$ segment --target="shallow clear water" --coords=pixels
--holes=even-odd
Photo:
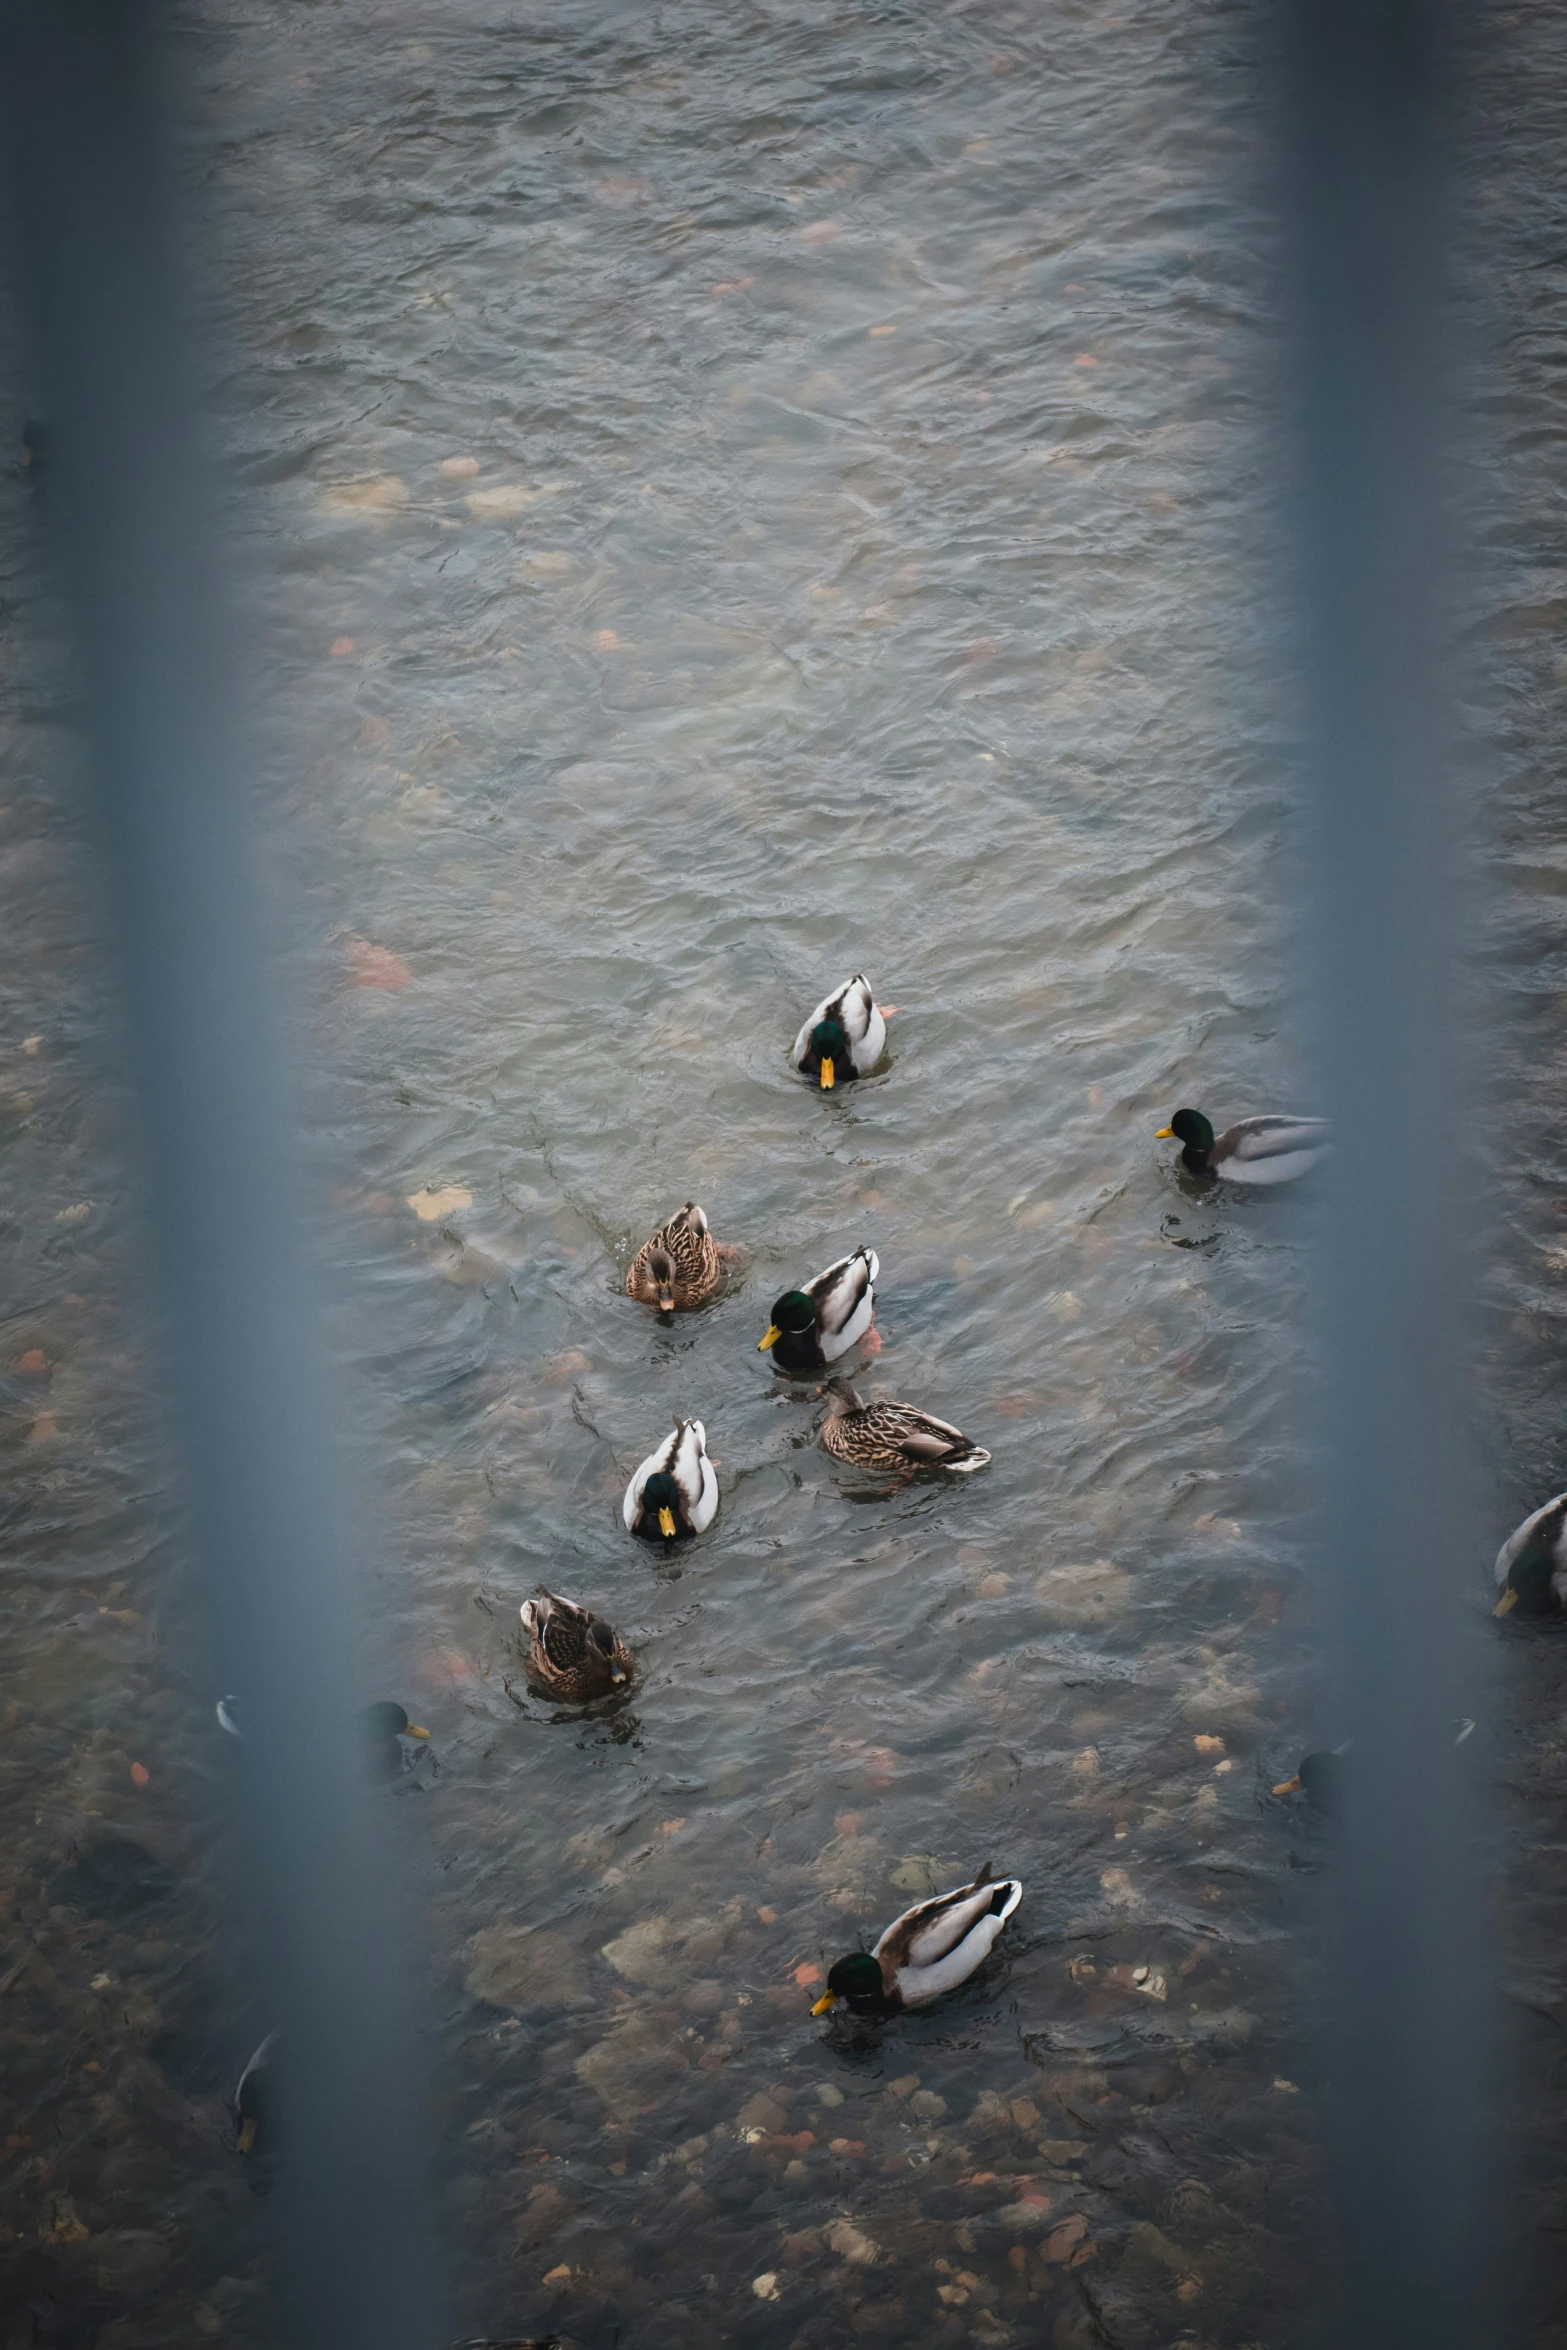
[[[1324,1840],[1267,1791],[1333,1724],[1310,1664],[1302,1203],[1196,1197],[1152,1138],[1175,1106],[1297,1107],[1288,696],[1277,680],[1277,373],[1251,30],[1243,11],[546,7],[523,19],[256,4],[187,35],[209,122],[195,157],[217,269],[214,409],[245,593],[275,918],[302,1018],[301,1089],[338,1293],[331,1321],[365,1507],[366,1695],[396,1692],[434,1738],[394,1793],[442,2098],[433,2179],[459,2330],[653,2346],[698,2339],[1289,2344],[1309,2338],[1329,2225],[1304,2007]],[[49,2340],[270,2343],[263,2217],[221,2105],[261,2024],[230,1987],[225,1781],[157,1391],[106,942],[70,770],[72,703],[40,567],[44,516],[20,479],[0,489],[7,791],[0,848],[0,1408],[8,1622],[0,1907],[14,2175],[0,2245]],[[1491,172],[1505,300],[1531,310],[1540,351],[1506,352],[1487,603],[1500,782],[1481,944],[1513,1000],[1479,1389],[1499,1530],[1558,1486],[1560,884],[1547,789],[1561,697],[1559,550],[1532,505],[1559,297],[1547,100],[1560,35],[1531,21],[1476,84],[1515,138]],[[880,1353],[863,1384],[953,1418],[995,1455],[978,1478],[867,1495],[812,1443],[814,1403],[755,1352],[772,1297],[863,1239],[881,1254]],[[1025,1902],[981,1978],[936,2010],[874,2032],[810,2022],[817,1970],[906,1904],[990,1861],[1025,1878]],[[1508,1815],[1527,2075],[1553,2079],[1560,1874],[1537,1798],[1562,1780],[1556,1644],[1505,1644],[1502,1720],[1485,1745]],[[523,1687],[516,1608],[538,1580],[601,1605],[637,1651],[641,1684],[618,1713],[562,1717]],[[623,1533],[619,1493],[674,1413],[698,1412],[720,1469],[717,1525],[668,1565]],[[665,1337],[620,1292],[633,1247],[689,1195],[746,1260],[722,1301]],[[823,1099],[792,1075],[785,1048],[810,1004],[860,966],[897,1011],[884,1072]],[[1508,2125],[1556,2176],[1550,2100]]]

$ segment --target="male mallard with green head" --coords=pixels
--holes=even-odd
[[[793,1066],[816,1079],[821,1090],[832,1090],[838,1082],[868,1076],[875,1068],[886,1046],[885,1014],[874,1001],[870,984],[863,974],[857,974],[818,1005],[800,1029],[791,1052]]]
[[[715,1470],[707,1455],[703,1422],[676,1419],[673,1430],[655,1451],[643,1461],[628,1484],[622,1505],[626,1528],[647,1540],[671,1542],[703,1532],[714,1518],[719,1501]]]
[[[775,1369],[792,1374],[810,1374],[839,1358],[871,1330],[874,1310],[874,1284],[879,1275],[879,1259],[874,1251],[863,1245],[813,1278],[804,1288],[786,1293],[773,1304],[768,1329],[758,1343],[759,1351],[773,1351]]]
[[[1017,1878],[994,1878],[988,1863],[973,1882],[908,1909],[883,1933],[871,1952],[856,1952],[833,1962],[825,1989],[810,2011],[820,2016],[843,2002],[859,2013],[883,2014],[924,2004],[963,1983],[976,1972],[1022,1897],[1022,1883]]]
[[[1516,1609],[1527,1615],[1560,1614],[1567,1606],[1567,1493],[1559,1494],[1525,1519],[1502,1547],[1495,1562],[1494,1577],[1500,1594],[1492,1613],[1501,1618]]]
[[[540,1584],[535,1597],[522,1603],[519,1616],[530,1643],[526,1666],[527,1678],[542,1692],[568,1704],[587,1704],[628,1686],[633,1670],[631,1655],[607,1622],[594,1612],[552,1593]]]
[[[705,1213],[697,1203],[688,1200],[639,1250],[626,1276],[625,1289],[630,1297],[656,1306],[662,1319],[707,1303],[724,1277],[720,1248],[711,1235]]]
[[[1255,1185],[1275,1185],[1302,1177],[1324,1157],[1330,1146],[1327,1121],[1262,1114],[1236,1122],[1216,1137],[1211,1121],[1200,1111],[1182,1107],[1154,1139],[1179,1139],[1184,1145],[1179,1161],[1187,1173]]]
[[[822,1444],[834,1456],[860,1468],[909,1474],[921,1469],[936,1468],[958,1474],[970,1474],[991,1462],[991,1452],[969,1441],[959,1429],[911,1405],[886,1400],[865,1404],[849,1380],[839,1377],[827,1382],[828,1414],[819,1431]]]

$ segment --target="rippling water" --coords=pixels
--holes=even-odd
[[[366,1505],[367,1696],[394,1690],[435,1736],[395,1793],[443,2094],[434,2186],[463,2331],[560,2331],[580,2345],[838,2341],[1283,2345],[1307,2339],[1329,2221],[1303,2012],[1324,1840],[1267,1792],[1334,1723],[1310,1664],[1301,1202],[1197,1197],[1152,1138],[1175,1106],[1296,1107],[1289,703],[1277,680],[1278,365],[1251,19],[1240,9],[673,7],[423,15],[254,3],[186,35],[209,126],[192,158],[219,267],[214,403],[245,580],[272,889],[304,1029],[303,1099],[339,1290],[332,1321]],[[230,1988],[225,1780],[156,1388],[111,981],[71,774],[73,706],[40,564],[45,516],[19,479],[0,494],[7,789],[0,846],[0,1426],[6,1559],[5,2091],[15,2170],[0,2250],[46,2341],[270,2344],[264,2226],[220,2102],[263,2024]],[[1478,85],[1514,140],[1484,162],[1505,294],[1538,343],[1504,353],[1486,613],[1500,779],[1481,949],[1513,1002],[1479,1380],[1500,1529],[1559,1485],[1561,876],[1548,787],[1564,683],[1561,525],[1532,518],[1562,291],[1548,100],[1562,39],[1545,16],[1509,30]],[[812,1442],[814,1402],[755,1351],[772,1297],[863,1239],[880,1252],[882,1351],[863,1383],[953,1418],[995,1455],[982,1477],[867,1497]],[[1560,1879],[1539,1802],[1563,1786],[1558,1649],[1536,1638],[1505,1646],[1506,1729],[1484,1743],[1510,1805],[1512,1978],[1532,2079],[1558,2084]],[[1025,1878],[1025,1902],[982,1977],[937,2010],[873,2032],[809,2021],[817,1970],[918,1895],[993,1861]],[[563,1717],[522,1685],[516,1607],[539,1579],[601,1605],[637,1650],[642,1681],[618,1713]],[[668,1566],[620,1528],[623,1482],[676,1412],[699,1412],[720,1470],[717,1526]],[[620,1292],[631,1250],[688,1195],[746,1259],[723,1301],[664,1336]],[[898,1009],[883,1074],[820,1098],[784,1057],[804,1010],[859,966]],[[1527,2228],[1559,2226],[1559,2124],[1530,2106]]]

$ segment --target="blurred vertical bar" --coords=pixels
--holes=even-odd
[[[1333,1660],[1354,1745],[1354,1797],[1334,1875],[1341,1907],[1330,2068],[1346,2239],[1346,2311],[1329,2338],[1371,2350],[1445,2350],[1472,2337],[1484,2193],[1480,2111],[1485,2036],[1478,1879],[1452,1747],[1466,1507],[1458,1402],[1455,967],[1453,832],[1439,646],[1445,551],[1439,480],[1445,358],[1447,43],[1442,10],[1421,0],[1290,0],[1283,53],[1294,215],[1288,218],[1305,465],[1298,514],[1306,591],[1308,730],[1316,884],[1308,941],[1314,956],[1322,1074],[1339,1141],[1321,1235],[1321,1341],[1327,1445],[1323,1568],[1337,1639]]]
[[[159,19],[141,0],[0,0],[0,35],[13,233],[25,277],[56,454],[50,506],[76,617],[154,1190],[152,1213],[171,1318],[197,1532],[224,1681],[245,1700],[246,1859],[257,1931],[257,1980],[285,2037],[285,2144],[279,2184],[287,2337],[341,2350],[430,2350],[433,2296],[422,2212],[422,2117],[397,1907],[384,1863],[385,1818],[371,1802],[355,1740],[356,1654],[322,1370],[304,1257],[288,1093],[254,891],[229,618],[205,469],[194,350],[181,287],[184,272]]]

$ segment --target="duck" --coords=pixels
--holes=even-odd
[[[820,1003],[799,1030],[790,1055],[795,1068],[817,1079],[821,1090],[832,1090],[836,1083],[868,1076],[882,1057],[886,1038],[885,1015],[875,1002],[869,981],[859,972]]]
[[[241,2073],[232,2102],[236,2149],[243,2157],[251,2155],[274,2121],[276,2077],[273,2065],[281,2032],[274,2028],[252,2053]]]
[[[812,2016],[824,2015],[842,2003],[861,2014],[885,2014],[925,2004],[968,1980],[978,1969],[1022,1897],[1023,1885],[1016,1877],[995,1878],[988,1862],[971,1883],[915,1905],[890,1924],[870,1952],[855,1952],[835,1961],[829,1970],[824,1991],[811,2007]]]
[[[1304,1755],[1294,1776],[1271,1787],[1275,1797],[1303,1794],[1309,1807],[1328,1817],[1340,1817],[1356,1782],[1356,1766],[1351,1758],[1353,1741],[1347,1741],[1332,1750],[1318,1750]],[[1453,1726],[1455,1734],[1449,1740],[1444,1737],[1435,1757],[1463,1746],[1477,1728],[1473,1718],[1460,1717]]]
[[[1303,1757],[1294,1775],[1271,1788],[1275,1797],[1303,1794],[1309,1807],[1329,1817],[1340,1817],[1344,1801],[1347,1777],[1344,1748],[1311,1752]]]
[[[956,1474],[970,1474],[990,1463],[990,1451],[971,1442],[959,1429],[912,1405],[889,1400],[866,1404],[849,1381],[840,1377],[827,1382],[828,1414],[820,1429],[821,1443],[838,1459],[868,1469],[911,1472],[934,1467]]]
[[[1500,1593],[1492,1613],[1501,1618],[1517,1608],[1527,1615],[1560,1614],[1567,1606],[1567,1492],[1554,1497],[1524,1520],[1499,1550],[1493,1572]]]
[[[625,1292],[640,1302],[656,1305],[661,1320],[707,1303],[719,1286],[723,1275],[720,1247],[712,1237],[704,1211],[695,1201],[687,1201],[639,1250],[626,1275]]]
[[[526,1665],[527,1676],[541,1691],[572,1704],[589,1703],[629,1684],[633,1669],[631,1655],[607,1622],[593,1611],[554,1594],[540,1584],[534,1598],[521,1603],[521,1624],[531,1643]]]
[[[879,1275],[879,1260],[874,1250],[863,1245],[816,1276],[801,1289],[785,1293],[772,1306],[768,1328],[758,1343],[758,1351],[774,1350],[774,1367],[785,1373],[818,1371],[845,1353],[870,1331],[874,1310],[874,1284]]]
[[[1324,1119],[1263,1115],[1240,1120],[1216,1136],[1210,1120],[1200,1111],[1182,1107],[1154,1139],[1179,1139],[1184,1145],[1179,1161],[1188,1174],[1220,1176],[1228,1181],[1258,1185],[1278,1184],[1302,1177],[1324,1157],[1330,1147],[1329,1127]]]
[[[676,1418],[671,1434],[641,1464],[628,1484],[622,1505],[625,1527],[645,1539],[670,1541],[692,1537],[710,1526],[718,1506],[717,1479],[706,1451],[705,1429],[701,1420]]]
[[[403,1736],[424,1742],[430,1738],[430,1730],[411,1722],[406,1710],[394,1701],[376,1701],[362,1709],[358,1719],[361,1733],[374,1749],[391,1741],[396,1754],[395,1742]],[[228,1734],[238,1739],[243,1739],[241,1699],[234,1693],[227,1693],[217,1701],[215,1711],[219,1725]]]

